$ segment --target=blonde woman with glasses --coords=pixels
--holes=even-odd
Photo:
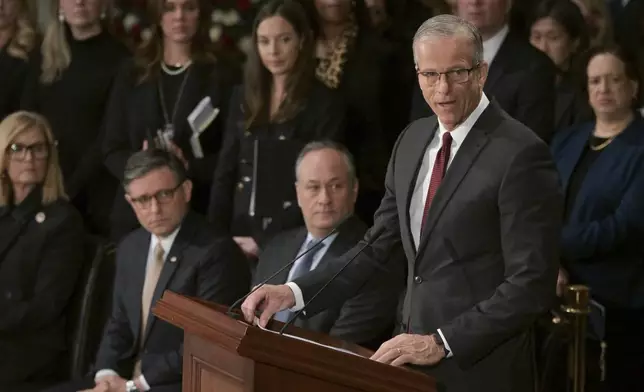
[[[26,0],[0,0],[0,71],[0,121],[10,113],[18,109],[21,95],[28,67],[27,63],[29,55],[36,43],[36,31],[30,19]]]
[[[73,204],[83,213],[87,226],[93,233],[106,235],[107,216],[113,196],[118,185],[103,168],[99,145],[99,136],[105,109],[114,79],[122,62],[128,55],[127,49],[107,29],[110,13],[110,0],[55,0],[50,22],[46,29],[41,47],[32,60],[21,108],[42,114],[51,124],[53,133],[58,142],[61,168],[65,179],[65,187]]]
[[[0,313],[0,352],[3,358],[0,362],[0,391],[34,392],[57,381],[56,372],[66,351],[65,310],[74,289],[83,261],[83,226],[81,216],[67,200],[58,161],[58,156],[52,133],[45,119],[39,115],[28,112],[17,112],[6,117],[0,124]]]

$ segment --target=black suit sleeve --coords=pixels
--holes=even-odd
[[[102,146],[102,151],[104,159],[104,163],[110,173],[120,181],[122,181],[125,167],[127,161],[133,152],[130,147],[126,117],[129,110],[136,110],[138,109],[128,107],[128,102],[129,86],[131,82],[131,71],[128,63],[125,67],[124,65],[117,76],[112,89],[106,111],[104,124],[105,130]]]
[[[242,104],[242,91],[238,88],[232,94],[229,109],[229,113],[226,122],[224,141],[214,173],[210,195],[210,200],[208,208],[208,219],[211,224],[221,232],[229,232],[233,216],[234,190],[237,173],[240,150],[240,142],[239,137],[238,122],[243,121]]]
[[[396,155],[399,142],[406,130],[401,133],[389,163],[385,181],[385,193],[379,208],[375,214],[373,227],[367,232],[364,239],[338,259],[326,264],[324,268],[318,269],[294,281],[301,289],[305,301],[309,300],[341,267],[363,247],[365,241],[373,241],[353,261],[309,306],[306,316],[310,317],[336,304],[341,303],[354,296],[357,292],[377,271],[390,262],[401,261],[395,257],[396,253],[401,246],[400,227],[395,192],[395,181],[394,176]],[[380,233],[376,238],[372,238],[373,233]]]
[[[502,254],[505,265],[505,279],[491,297],[479,303],[440,328],[460,367],[464,369],[475,363],[505,341],[531,325],[539,315],[548,309],[554,299],[558,267],[559,237],[563,207],[563,199],[559,189],[558,176],[548,149],[544,144],[538,143],[519,151],[503,177],[499,192],[498,203],[500,222]]]
[[[112,311],[104,332],[97,355],[95,370],[111,369],[120,374],[124,374],[123,370],[120,365],[120,361],[125,358],[133,346],[136,338],[131,332],[131,320],[128,319],[125,308],[124,290],[119,288],[127,287],[128,281],[127,265],[131,261],[125,256],[127,253],[121,246],[118,250],[117,255],[117,262],[112,304]]]
[[[549,59],[536,55],[532,62],[532,66],[526,77],[524,77],[517,96],[516,109],[512,116],[521,122],[533,131],[545,142],[549,142],[554,132],[555,88],[555,68]]]
[[[198,285],[196,297],[224,305],[230,305],[247,292],[250,286],[250,273],[245,258],[234,242],[228,238],[222,238],[215,243],[200,265],[197,277]],[[161,385],[178,381],[181,377],[183,344],[178,350],[162,353],[145,354],[141,357],[142,373],[150,386]]]
[[[388,333],[392,332],[392,328],[395,321],[399,298],[404,286],[405,279],[404,274],[405,256],[401,245],[399,250],[393,254],[389,273],[378,272],[359,290],[358,294],[345,302],[342,307],[339,315],[331,329],[329,335],[348,341],[357,342],[364,344],[381,338]]]
[[[44,247],[40,255],[41,259],[31,297],[20,300],[13,300],[0,297],[0,334],[7,334],[19,331],[23,334],[27,331],[34,332],[41,330],[60,318],[66,308],[76,286],[78,276],[82,267],[83,257],[83,242],[84,238],[83,225],[80,216],[74,211],[68,210],[64,216],[56,224],[49,228],[51,235],[45,240]],[[58,219],[50,216],[49,220]]]

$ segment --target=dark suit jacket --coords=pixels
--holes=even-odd
[[[182,150],[190,165],[190,176],[194,184],[192,206],[198,213],[205,213],[212,179],[222,141],[223,131],[223,123],[228,105],[228,89],[225,82],[225,70],[216,65],[196,62],[190,67],[187,81],[177,108],[174,141]],[[160,104],[157,80],[137,84],[132,61],[128,61],[122,68],[116,80],[106,114],[106,133],[103,145],[105,164],[112,175],[120,181],[122,180],[127,159],[136,151],[140,151],[150,132],[154,135],[164,124],[163,113]],[[220,114],[201,135],[200,139],[205,157],[200,159],[194,157],[189,140],[192,134],[187,118],[205,96],[210,96],[214,108],[220,108]],[[114,237],[118,239],[138,226],[134,213],[124,199],[122,188],[115,197],[112,214],[112,222],[116,230]]]
[[[555,68],[550,59],[545,55],[520,38],[510,33],[503,42],[489,68],[488,78],[484,87],[485,92],[490,98],[494,98],[509,115],[521,122],[548,143],[554,131],[555,73]],[[433,114],[423,97],[419,86],[417,83],[412,100],[411,121]]]
[[[150,312],[141,352],[140,351],[141,299],[151,235],[141,228],[127,236],[117,248],[117,266],[112,315],[108,323],[97,355],[96,370],[113,369],[123,377],[128,377],[132,374],[137,355],[141,358],[142,373],[151,387],[181,382],[183,331],[159,319]],[[152,300],[152,308],[166,290],[229,305],[248,291],[250,278],[246,260],[235,243],[227,237],[218,237],[212,232],[204,219],[192,212],[185,217],[179,232],[167,257]]]
[[[230,104],[230,111],[227,121],[225,139],[212,183],[208,213],[209,221],[220,230],[236,235],[252,237],[259,243],[278,232],[300,226],[302,222],[301,212],[297,206],[294,191],[291,200],[284,200],[284,208],[268,217],[249,216],[249,208],[253,178],[254,156],[254,140],[287,140],[299,142],[303,144],[316,140],[334,140],[340,142],[344,142],[346,109],[339,95],[316,81],[303,108],[293,119],[280,124],[259,125],[246,129],[243,110],[243,88],[239,85],[233,92]],[[265,218],[271,219],[271,223],[265,227],[261,221]],[[295,160],[292,169],[284,175],[293,176]],[[258,194],[271,191],[266,189],[257,190]]]
[[[626,308],[644,307],[644,251],[642,247],[644,240],[644,119],[638,117],[600,153],[586,174],[562,232],[561,241],[562,262],[569,271],[572,281],[589,285],[593,296],[605,305]],[[563,188],[567,193],[570,179],[587,145],[596,123],[592,122],[573,127],[553,138],[552,150],[560,175]]]
[[[409,223],[410,202],[423,156],[437,128],[437,118],[415,120],[401,135],[391,157],[386,180],[386,194],[376,215],[374,227],[364,237],[373,242],[313,304],[308,314],[339,303],[351,295],[380,265],[394,259],[387,256],[402,242],[408,262],[407,288],[402,318],[404,332],[427,335],[441,330],[454,355],[435,366],[421,369],[432,374],[452,392],[480,390],[523,392],[533,389],[532,357],[530,329],[539,314],[547,310],[554,299],[558,260],[558,245],[563,203],[559,189],[557,173],[547,146],[533,133],[502,111],[495,103],[491,103],[472,128],[451,164],[430,208],[418,249],[414,246]],[[296,280],[306,300],[323,285],[353,251],[349,251],[337,263],[329,263],[328,268]]]
[[[403,288],[404,276],[401,264],[390,266],[398,269],[389,273],[380,273],[360,290],[359,294],[336,307],[328,309],[310,318],[299,317],[294,323],[298,327],[309,329],[373,348],[392,336],[398,297]],[[302,227],[278,234],[268,243],[260,255],[254,280],[254,285],[262,282],[296,257],[307,237],[307,229]],[[362,239],[368,227],[355,216],[341,226],[335,239],[318,264],[318,268],[343,254],[357,244]],[[282,284],[287,282],[290,269],[285,270],[267,283]]]
[[[68,202],[61,200],[45,206],[41,204],[42,193],[37,187],[19,206],[0,208],[0,315],[0,350],[3,358],[0,362],[0,387],[28,381],[33,382],[46,380],[54,375],[67,347],[65,323],[65,310],[76,286],[77,278],[82,267],[84,235],[82,219],[78,213]]]

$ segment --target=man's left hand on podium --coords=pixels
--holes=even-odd
[[[434,365],[444,358],[446,354],[443,347],[439,345],[434,336],[426,335],[421,335],[401,334],[382,344],[375,354],[372,355],[371,359],[379,362],[396,366],[401,366],[407,364],[419,365],[421,366]]]

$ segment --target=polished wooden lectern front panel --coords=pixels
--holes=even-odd
[[[320,334],[290,326],[283,336],[277,333],[283,324],[274,320],[266,330],[248,324],[227,314],[227,308],[209,302],[183,296],[166,291],[152,312],[158,317],[184,330],[183,373],[183,392],[338,392],[362,391],[367,392],[388,392],[393,391],[436,392],[435,381],[426,374],[402,368],[381,364],[369,359],[371,352],[363,348]]]

